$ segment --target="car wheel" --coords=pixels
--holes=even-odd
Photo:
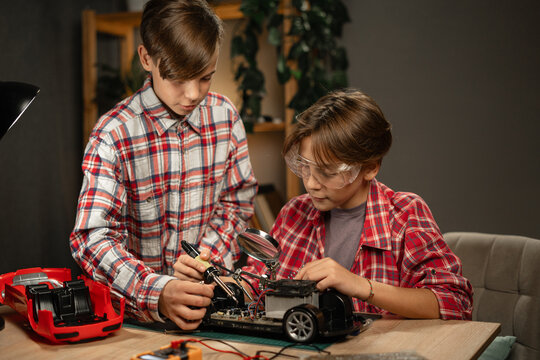
[[[283,319],[283,326],[285,334],[291,341],[305,343],[311,342],[318,336],[317,318],[310,312],[303,308],[293,308],[288,310]]]

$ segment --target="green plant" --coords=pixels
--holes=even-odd
[[[293,0],[292,4],[296,11],[291,20],[291,28],[288,34],[296,40],[287,55],[287,60],[294,60],[297,65],[296,69],[289,69],[284,59],[280,59],[278,63],[278,72],[284,73],[277,77],[282,81],[287,78],[287,74],[291,73],[297,81],[298,89],[288,106],[298,114],[310,106],[319,98],[331,90],[348,86],[347,73],[348,63],[346,49],[338,44],[337,39],[341,37],[343,24],[350,21],[346,7],[340,0]]]
[[[298,85],[296,93],[287,106],[297,114],[303,111],[328,91],[348,86],[347,73],[348,63],[346,49],[337,43],[342,34],[343,24],[350,21],[346,7],[341,0],[292,0],[293,14],[287,15],[291,25],[286,35],[293,38],[294,43],[285,55],[283,47],[283,31],[284,15],[279,12],[280,0],[261,1],[257,0],[242,0],[240,8],[246,19],[244,26],[232,40],[231,58],[242,57],[236,68],[235,79],[238,83],[238,88],[242,95],[241,116],[258,118],[261,111],[261,100],[265,93],[264,76],[257,66],[258,38],[265,26],[268,32],[268,42],[276,48],[278,59],[276,69],[278,81],[284,85],[293,75]],[[296,66],[292,68],[287,64],[292,60]]]
[[[240,112],[241,116],[247,120],[257,119],[261,114],[261,101],[265,93],[265,81],[264,76],[257,65],[256,56],[259,49],[258,39],[264,28],[265,19],[277,13],[277,9],[279,4],[279,0],[255,1],[257,0],[243,0],[240,9],[245,16],[246,20],[240,31],[233,37],[231,45],[231,58],[242,58],[237,63],[235,71],[235,80],[238,84],[238,88],[242,97],[242,106]]]
[[[146,71],[141,66],[137,52],[132,57],[130,70],[126,74],[122,74],[121,70],[107,64],[98,64],[98,71],[99,75],[98,77],[96,93],[96,99],[99,115],[109,110],[117,103],[127,96],[131,95],[141,87],[147,75]]]

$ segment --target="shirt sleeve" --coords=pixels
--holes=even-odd
[[[473,290],[471,284],[462,274],[461,260],[451,251],[444,241],[440,232],[427,205],[421,200],[415,200],[414,210],[409,214],[407,226],[405,233],[404,252],[401,273],[401,287],[429,288],[435,295],[439,305],[441,319],[465,319],[470,320],[472,316],[472,300]]]
[[[246,133],[241,119],[236,115],[233,125],[229,156],[227,162],[227,167],[219,200],[201,243],[201,247],[209,250],[214,261],[221,262],[226,268],[231,268],[241,255],[236,239],[237,235],[246,229],[247,223],[253,214],[253,199],[257,191],[257,182],[253,173],[248,153]]]
[[[72,255],[81,268],[93,279],[111,287],[112,298],[125,298],[126,313],[144,322],[155,320],[161,321],[158,310],[159,296],[163,288],[173,277],[157,274],[129,252],[126,245],[128,238],[123,211],[126,203],[126,191],[121,180],[121,172],[116,154],[112,148],[97,138],[92,138],[87,147],[82,166],[84,176],[78,204],[76,222],[70,238],[70,244]]]

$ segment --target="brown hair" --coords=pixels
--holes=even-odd
[[[222,22],[204,0],[150,0],[144,7],[140,29],[142,42],[148,53],[159,67],[161,78],[175,80],[191,80],[202,74],[209,65],[210,61],[217,50],[223,38],[223,27]]]
[[[391,125],[385,118],[382,111],[373,99],[360,91],[352,89],[333,91],[322,97],[313,105],[297,116],[297,123],[292,131],[286,138],[283,149],[284,156],[306,137],[311,136],[314,159],[319,165],[323,165],[329,161],[339,161],[351,165],[363,163],[380,162],[384,156],[389,151],[392,142]]]

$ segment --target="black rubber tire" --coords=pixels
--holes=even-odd
[[[318,327],[316,318],[309,310],[302,308],[296,307],[287,311],[283,319],[283,330],[288,339],[293,342],[306,343],[312,342],[318,335]]]

